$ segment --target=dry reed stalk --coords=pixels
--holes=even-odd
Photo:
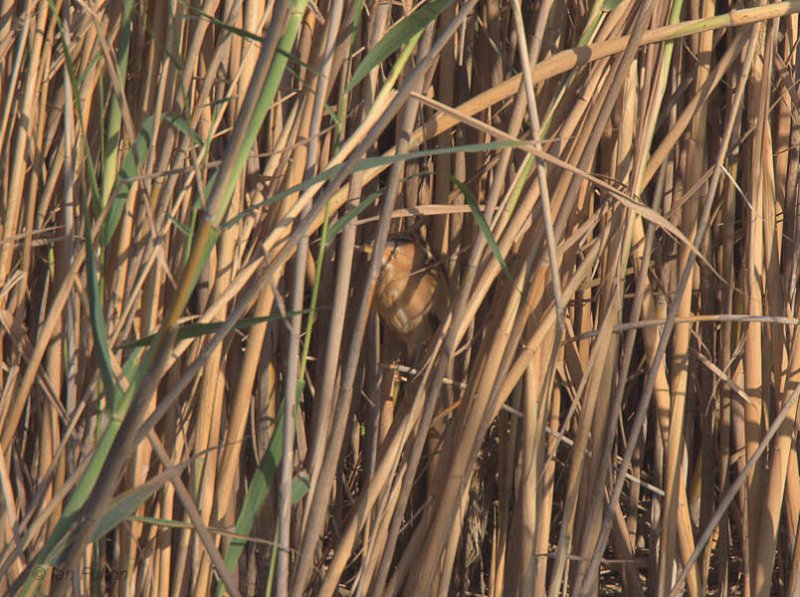
[[[800,585],[800,476],[797,451],[798,185],[798,1],[739,8],[732,2],[534,2],[486,0],[386,3],[304,2],[100,3],[3,0],[0,4],[0,509],[0,588],[4,591],[257,594],[612,594],[793,594]],[[404,355],[371,310],[371,295],[387,233],[416,226],[447,273],[452,312],[416,355]],[[70,566],[113,572],[62,578]],[[373,258],[355,249],[375,242]]]

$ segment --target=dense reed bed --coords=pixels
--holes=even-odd
[[[799,2],[587,0],[268,1],[0,0],[0,590],[25,594],[526,595],[800,595],[800,475],[798,467],[797,402],[800,390]],[[448,285],[449,310],[430,337],[411,351],[379,320],[371,303],[388,234],[412,229]]]

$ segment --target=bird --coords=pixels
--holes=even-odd
[[[385,326],[405,343],[406,355],[412,366],[407,371],[416,375],[431,362],[423,363],[423,358],[431,358],[424,349],[436,330],[436,320],[445,321],[450,307],[451,294],[447,276],[441,262],[434,257],[430,248],[419,235],[407,233],[390,234],[381,258],[381,265],[375,290],[375,310]],[[393,357],[392,374],[383,378],[385,392],[380,407],[379,446],[384,442],[395,419],[396,409],[410,408],[407,377],[403,385],[399,367],[399,346],[393,345],[386,356]],[[426,490],[421,484],[417,486],[419,504],[425,503],[427,492],[437,486],[436,478],[441,467],[439,455],[445,430],[445,418],[438,417],[432,422],[430,436],[426,443],[427,461],[425,468],[428,481]]]
[[[396,233],[389,236],[382,258],[381,265],[375,291],[375,306],[380,319],[398,336],[404,341],[409,355],[414,355],[431,337],[435,329],[434,319],[444,320],[449,308],[449,292],[446,275],[419,238],[408,233]]]

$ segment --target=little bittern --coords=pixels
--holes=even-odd
[[[444,274],[428,256],[420,241],[409,235],[396,234],[389,237],[382,259],[382,265],[375,291],[375,306],[380,317],[406,344],[410,354],[421,347],[432,335],[434,330],[433,315],[443,321],[449,305],[449,292]]]

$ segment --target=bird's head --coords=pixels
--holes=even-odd
[[[417,246],[412,237],[402,234],[394,234],[388,238],[387,243],[382,256],[382,268],[397,266],[400,262],[411,268],[417,250]]]

